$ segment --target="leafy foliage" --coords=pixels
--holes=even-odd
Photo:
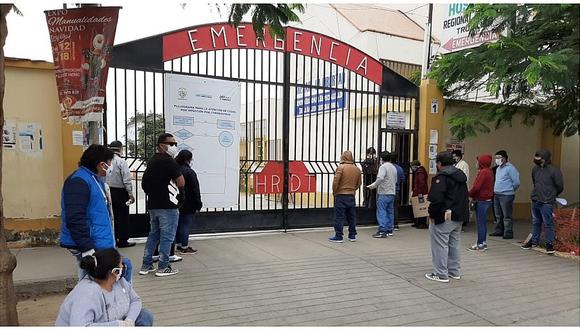
[[[304,12],[304,6],[300,4],[256,4],[242,3],[240,4],[232,4],[229,16],[229,23],[237,27],[242,20],[244,15],[251,11],[253,28],[256,33],[257,38],[262,39],[264,38],[264,26],[268,25],[270,35],[275,36],[273,35],[285,36],[284,26],[290,22],[301,22],[295,11]]]
[[[564,134],[570,136],[579,133],[579,96],[578,92],[579,48],[579,5],[573,4],[471,4],[464,12],[471,18],[468,24],[472,36],[485,31],[503,32],[498,41],[474,48],[443,55],[437,58],[428,77],[435,79],[446,95],[459,98],[482,87],[502,101],[498,104],[485,104],[479,112],[457,113],[451,120],[453,134],[460,139],[475,135],[479,132],[489,132],[490,128],[482,122],[493,122],[497,128],[506,123],[510,124],[514,114],[523,114],[523,124],[532,125],[538,116],[548,119],[556,135]]]
[[[136,128],[137,134],[137,143],[135,143],[135,136],[127,136],[127,155],[131,157],[135,157],[147,160],[156,153],[156,147],[157,137],[161,134],[165,132],[164,119],[161,114],[149,114],[145,117],[143,113],[138,113],[137,115],[131,118],[127,124],[127,130]]]

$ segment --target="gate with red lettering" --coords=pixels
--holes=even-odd
[[[148,217],[145,205],[146,197],[139,185],[148,158],[155,152],[156,136],[164,130],[163,77],[168,73],[235,81],[241,84],[241,123],[239,196],[237,207],[225,209],[204,209],[197,215],[191,233],[282,229],[327,226],[334,224],[332,182],[343,151],[351,150],[358,166],[365,159],[367,147],[398,152],[401,164],[406,168],[417,152],[415,140],[417,126],[418,88],[362,51],[341,41],[322,34],[293,27],[285,28],[286,36],[271,36],[266,32],[264,40],[257,40],[251,24],[245,22],[236,28],[224,22],[191,27],[114,46],[107,90],[105,121],[107,141],[120,140],[126,147],[125,156],[134,174],[134,188],[137,202],[131,206],[132,237],[147,235]],[[364,192],[361,186],[356,196],[360,224],[375,224],[374,208],[363,207]],[[387,119],[389,113],[399,113],[397,127],[392,127]],[[410,143],[389,144],[396,140]],[[194,158],[196,162],[213,160]]]

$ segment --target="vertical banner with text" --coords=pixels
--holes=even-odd
[[[165,125],[165,131],[174,135],[180,150],[190,150],[193,155],[193,168],[196,172],[199,181],[202,200],[204,207],[213,208],[227,208],[237,206],[239,197],[240,134],[241,83],[237,82],[174,74],[165,74],[164,85]]]
[[[113,44],[120,7],[83,7],[85,8],[51,10],[45,11],[53,54],[57,86],[61,108],[62,116],[76,122],[85,121],[101,121],[102,117],[108,68],[112,58]]]

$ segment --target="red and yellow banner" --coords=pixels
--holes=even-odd
[[[101,121],[104,103],[108,68],[112,58],[113,44],[120,7],[84,7],[86,8],[50,10],[45,12],[52,46],[59,100],[63,117],[73,121]]]

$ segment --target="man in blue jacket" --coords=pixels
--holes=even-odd
[[[113,151],[104,146],[93,144],[83,154],[79,163],[79,168],[66,179],[63,186],[61,198],[62,220],[60,234],[60,243],[61,247],[67,248],[79,262],[82,257],[94,254],[95,250],[111,248],[115,248],[115,240],[108,203],[104,178],[112,169]],[[131,281],[132,264],[128,258],[122,258],[126,269],[124,276],[127,281]],[[79,268],[79,281],[87,273]]]
[[[489,236],[501,236],[505,239],[513,239],[513,220],[512,216],[513,208],[513,204],[515,199],[515,195],[520,185],[519,171],[508,161],[508,156],[506,150],[501,150],[495,153],[495,159],[497,167],[494,188],[494,204],[496,217],[497,221],[494,232]]]

